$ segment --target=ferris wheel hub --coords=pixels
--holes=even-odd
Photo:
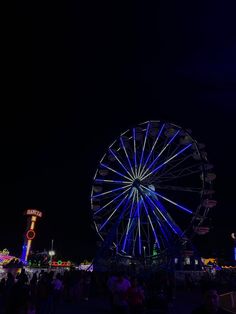
[[[139,189],[140,185],[141,185],[141,181],[139,179],[135,179],[133,182],[132,186],[138,189]]]

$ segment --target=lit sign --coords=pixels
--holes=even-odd
[[[56,267],[69,267],[71,266],[71,262],[69,261],[63,261],[59,260],[57,261],[53,261],[51,264],[51,266]]]
[[[28,209],[26,213],[26,215],[30,215],[40,217],[42,217],[42,212],[39,211],[34,209]]]

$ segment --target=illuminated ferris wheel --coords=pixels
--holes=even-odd
[[[212,185],[215,175],[212,171],[213,166],[208,161],[204,145],[197,142],[192,136],[190,131],[172,123],[160,121],[150,121],[140,124],[122,133],[108,148],[101,160],[94,176],[91,197],[91,206],[95,228],[104,245],[106,245],[117,254],[131,258],[151,258],[169,249],[177,241],[191,238],[194,232],[200,232],[200,228],[207,216],[209,209],[216,205],[216,201],[212,199],[213,192]]]

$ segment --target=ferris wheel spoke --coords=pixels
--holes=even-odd
[[[162,202],[160,201],[155,197],[154,199],[154,203],[156,203],[160,211],[161,210],[164,214],[165,212],[165,214],[169,221],[175,229],[177,232],[176,234],[180,237],[184,236],[183,235],[183,231],[181,229],[174,220],[168,212]]]
[[[113,199],[109,202],[107,203],[94,213],[94,217],[96,215],[104,209],[113,203],[124,194],[128,192],[131,188],[132,187],[128,187],[128,188]]]
[[[135,206],[132,215],[132,217],[130,222],[127,236],[125,241],[127,241],[128,237],[133,234],[133,239],[136,239],[132,241],[134,245],[133,248],[134,249],[137,238],[137,236],[134,236],[135,229],[137,231],[136,234],[138,234],[139,226],[138,216],[139,208],[138,194],[136,189],[135,197],[137,198],[136,208]],[[139,238],[138,236],[139,242],[140,243],[141,243],[141,232]],[[130,251],[130,245],[129,243],[128,251]],[[125,253],[124,249],[123,252]],[[139,245],[140,248],[140,244]]]
[[[145,169],[146,165],[148,162],[152,154],[161,135],[165,125],[164,123],[158,133],[153,145],[147,158],[146,161],[145,161],[140,173],[140,176],[142,176]]]
[[[99,231],[99,233],[110,220],[115,213],[116,213],[120,206],[121,206],[128,196],[126,195],[121,201],[115,208],[114,210],[110,215],[101,226],[100,225]]]
[[[134,162],[135,168],[134,173],[135,171],[135,175],[137,178],[137,159],[136,144],[136,130],[137,129],[133,128],[133,138],[134,154]]]
[[[159,190],[160,189],[176,191],[183,192],[188,192],[199,193],[197,194],[201,193],[202,189],[199,187],[184,187],[172,185],[161,185],[157,184],[159,185],[155,185],[155,188]],[[158,182],[159,184],[159,179]],[[160,182],[162,182],[161,180]]]
[[[158,216],[157,215],[155,211],[154,210],[153,206],[154,205],[150,206],[152,213],[152,214],[155,219],[155,220],[157,223],[162,234],[163,234],[167,244],[169,243],[171,237],[170,236],[170,230],[168,229],[169,225],[164,222],[163,219],[162,219]],[[172,227],[171,230],[173,231]],[[174,232],[175,234],[177,233],[175,232]]]
[[[180,236],[181,236],[183,232],[181,230],[175,223],[173,220],[164,208],[163,206],[160,206],[161,204],[156,198],[155,201],[146,194],[146,197],[153,206],[154,208],[157,212],[164,220],[167,223],[174,233]]]
[[[125,166],[120,160],[111,148],[109,150],[111,153],[122,167],[127,173],[130,177],[132,180],[132,175]]]
[[[139,165],[138,170],[138,176],[140,176],[140,172],[142,165],[144,153],[146,145],[148,134],[150,127],[150,121],[147,126],[145,135],[144,142],[142,147],[142,151]]]
[[[138,198],[138,192],[137,194],[137,212],[138,218],[137,216],[138,222],[138,241],[139,255],[143,254],[142,253],[141,236],[140,221],[140,200]]]
[[[146,173],[151,170],[152,167],[157,161],[163,153],[169,146],[173,141],[178,134],[179,134],[180,130],[178,130],[170,139],[167,143],[162,149],[155,159],[153,161],[142,174],[142,176],[145,176]]]
[[[109,183],[125,184],[129,184],[127,185],[131,184],[131,181],[114,180],[109,180],[96,178],[94,181],[96,182]]]
[[[111,229],[108,231],[106,239],[107,244],[114,242],[115,242],[114,239],[115,233],[118,228],[119,225],[127,209],[131,198],[133,193],[133,191],[131,188],[129,195],[127,195],[125,204],[124,205],[121,212],[117,218],[116,222],[111,225]]]
[[[119,175],[125,178],[131,182],[130,178],[123,174],[117,171],[103,163],[101,163],[101,166]]]
[[[111,190],[107,191],[103,193],[97,194],[92,196],[93,199],[98,197],[110,194],[120,190],[126,189],[128,186],[127,185],[125,186]],[[130,185],[131,187],[131,184]]]
[[[125,250],[126,244],[130,229],[131,220],[134,207],[135,197],[136,191],[133,195],[133,198],[130,211],[128,222],[126,230],[126,232],[122,247],[122,251],[125,252]]]
[[[164,170],[163,172],[158,175],[158,178],[162,178],[161,177],[166,175],[172,171],[174,169],[182,165],[184,161],[185,163],[187,160],[188,159],[192,156],[191,155],[192,154],[187,155],[182,158],[180,158],[180,161],[175,160],[175,163],[172,167],[171,164],[169,168]]]
[[[129,165],[132,173],[133,177],[135,177],[135,173],[132,166],[131,162],[126,149],[122,138],[121,136],[120,139],[122,146],[123,149]]]
[[[202,172],[200,168],[196,168],[198,167],[195,165],[194,166],[184,167],[186,168],[179,169],[171,173],[169,173],[169,176],[165,176],[165,173],[159,175],[158,178],[158,182],[165,182],[175,179],[173,178],[177,178],[179,179],[185,177],[191,176],[195,174],[201,174]]]
[[[160,245],[156,232],[151,219],[146,205],[142,196],[141,197],[142,201],[146,214],[152,230],[154,236],[155,242],[156,243],[157,243],[159,249],[160,247]]]
[[[161,222],[158,220],[157,222],[159,226],[160,230],[163,235],[165,239],[167,244],[169,244],[170,240],[170,238],[167,234],[167,230],[165,230],[165,226],[162,226]]]
[[[149,172],[146,176],[142,176],[141,179],[142,180],[144,180],[151,175],[153,175],[155,173],[166,164],[176,157],[180,154],[182,153],[192,145],[192,143],[189,144],[185,147],[182,149],[177,153],[168,159],[153,170]]]
[[[146,187],[142,185],[141,185],[145,190],[149,191],[149,192],[154,194],[175,206],[181,209],[189,214],[193,214],[193,211],[192,211],[181,205],[162,195],[161,194]]]

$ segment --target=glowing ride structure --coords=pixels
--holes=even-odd
[[[110,250],[116,255],[133,259],[152,259],[169,250],[178,243],[184,243],[187,239],[191,239],[195,233],[202,234],[208,232],[208,227],[203,225],[210,209],[216,206],[216,202],[212,197],[214,193],[212,183],[216,176],[212,171],[213,166],[208,162],[204,144],[199,143],[191,136],[191,131],[172,123],[159,121],[147,121],[122,133],[109,147],[100,161],[94,176],[91,197],[91,207],[95,229],[101,240],[101,247]]]
[[[24,237],[24,243],[23,247],[21,260],[25,263],[27,263],[27,261],[31,246],[32,242],[32,241],[35,237],[36,233],[35,232],[35,226],[37,218],[41,218],[42,216],[42,212],[38,210],[34,209],[27,209],[24,214],[27,216],[27,228]]]
[[[2,249],[4,250],[0,251],[0,266],[5,266],[13,260],[19,261],[19,259],[17,257],[13,256],[10,255],[8,250],[6,249]]]

